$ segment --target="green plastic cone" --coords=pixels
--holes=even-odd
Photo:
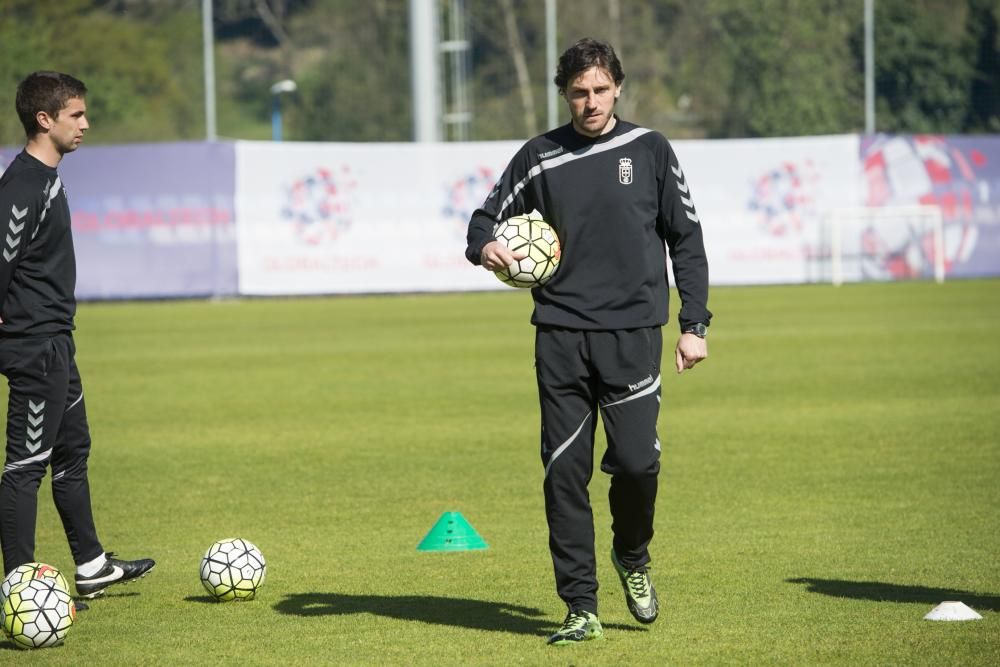
[[[488,545],[460,512],[444,512],[417,547],[418,551],[457,551],[487,549]]]

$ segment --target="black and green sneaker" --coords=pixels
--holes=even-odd
[[[570,611],[559,630],[548,639],[547,644],[552,645],[563,645],[576,644],[586,641],[603,638],[603,630],[597,615],[586,611]]]
[[[623,566],[612,548],[611,555],[613,564],[621,581],[629,610],[635,619],[642,623],[652,623],[658,617],[658,602],[656,593],[645,566],[631,570]]]

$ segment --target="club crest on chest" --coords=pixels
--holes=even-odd
[[[619,182],[624,185],[630,185],[633,181],[633,173],[632,160],[626,157],[620,159],[618,172]]]

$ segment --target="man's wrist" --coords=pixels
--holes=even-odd
[[[682,328],[682,333],[692,334],[701,338],[705,338],[708,332],[708,327],[703,323],[693,323]]]

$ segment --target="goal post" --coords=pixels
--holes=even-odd
[[[846,282],[932,278],[940,284],[945,280],[945,258],[943,217],[940,207],[931,205],[907,206],[842,208],[832,210],[825,217],[825,224],[821,225],[821,236],[818,257],[829,259],[829,279],[833,285],[838,286]]]

